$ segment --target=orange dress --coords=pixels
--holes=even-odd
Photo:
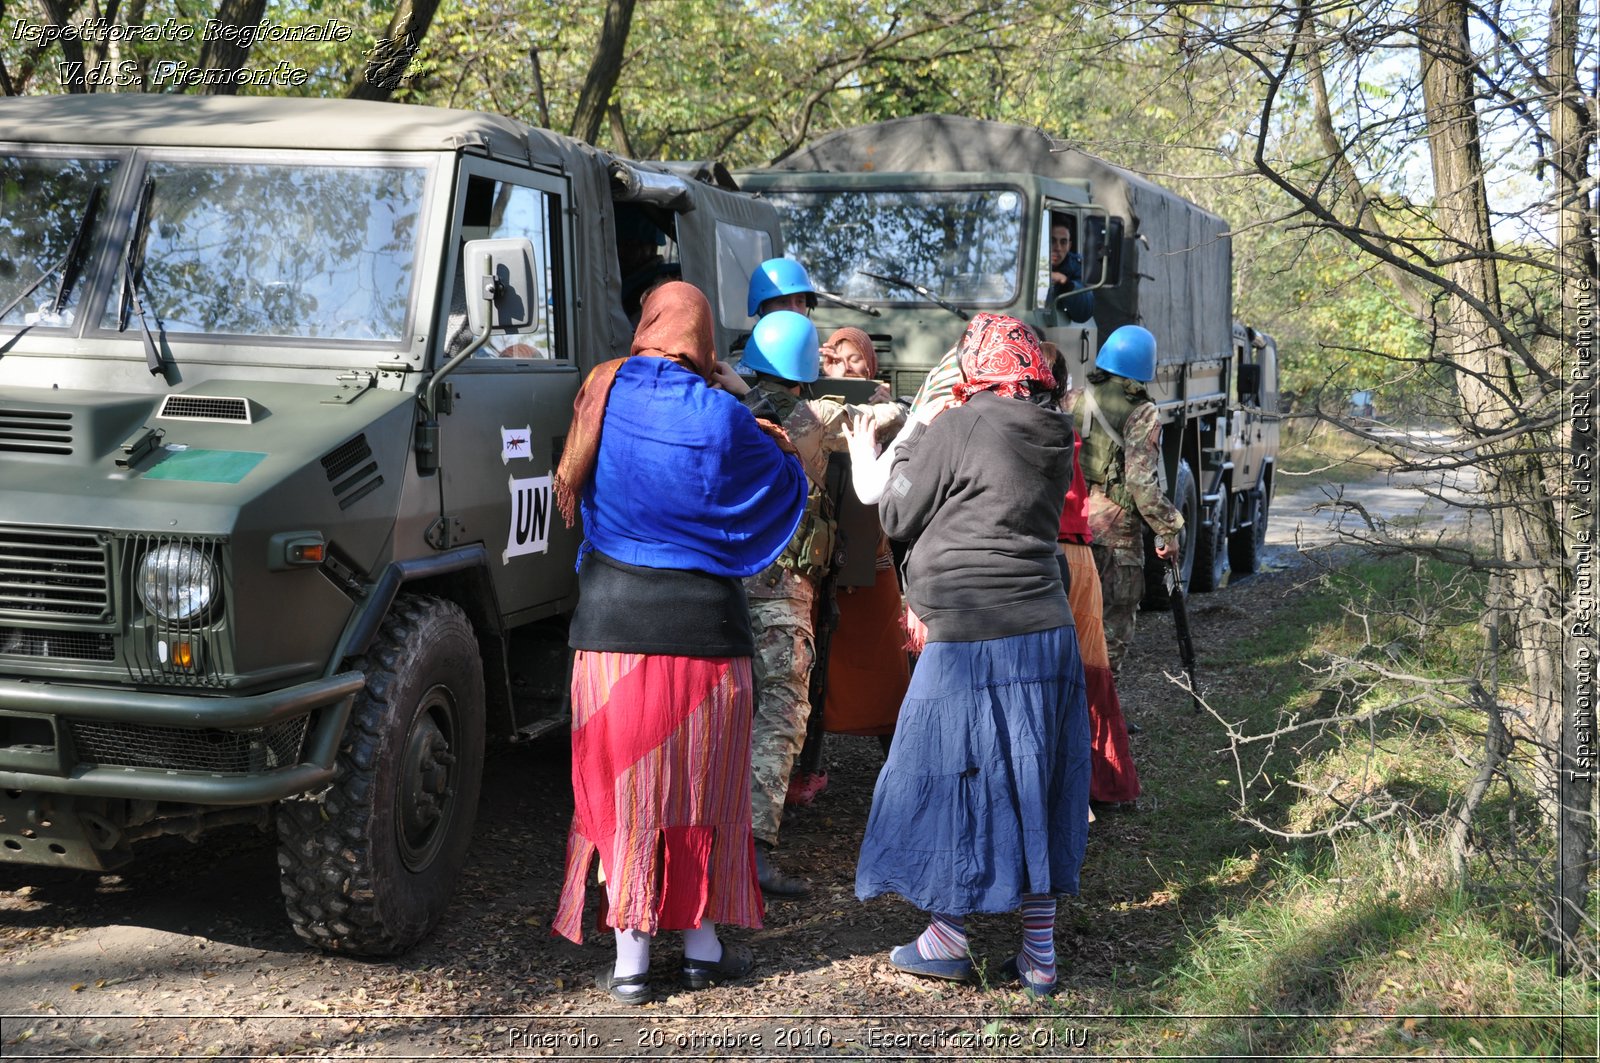
[[[823,729],[831,733],[872,736],[892,734],[909,680],[909,667],[905,650],[905,633],[902,627],[903,603],[886,540],[880,540],[875,583],[870,587],[841,588],[837,596],[839,619],[830,647]]]

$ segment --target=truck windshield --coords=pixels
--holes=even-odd
[[[788,253],[803,264],[817,287],[870,303],[927,303],[907,287],[880,278],[893,277],[913,281],[949,302],[965,305],[1007,305],[1015,300],[1019,283],[1023,226],[1023,196],[1008,188],[951,190],[877,190],[841,189],[765,192],[781,215]]]
[[[0,270],[0,309],[11,307],[0,321],[5,326],[63,327],[73,324],[83,285],[68,282],[95,238],[93,229],[105,212],[93,208],[108,189],[120,160],[99,158],[33,157],[14,155],[0,158]]]
[[[395,342],[404,335],[410,303],[427,172],[420,167],[156,161],[145,172],[151,187],[148,209],[140,228],[144,245],[123,258],[134,263],[144,304],[166,335],[189,333]],[[114,290],[101,321],[102,327],[117,328],[120,310]]]

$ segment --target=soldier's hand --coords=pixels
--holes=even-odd
[[[736,397],[743,397],[751,388],[729,364],[718,360],[713,369],[709,383],[712,388],[726,391]]]
[[[1170,539],[1158,536],[1156,540],[1155,551],[1158,557],[1167,561],[1177,560],[1179,554],[1179,542],[1176,538]]]

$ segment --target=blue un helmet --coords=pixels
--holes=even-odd
[[[818,378],[820,361],[818,335],[814,326],[806,316],[792,311],[775,311],[764,316],[758,321],[742,353],[743,367],[794,383],[810,383]]]
[[[1156,355],[1156,339],[1150,331],[1138,325],[1124,325],[1113,331],[1099,350],[1095,363],[1096,367],[1108,373],[1144,383],[1151,381],[1155,375]]]
[[[784,258],[773,258],[762,262],[750,279],[748,291],[747,312],[751,317],[756,316],[761,303],[776,297],[798,293],[806,293],[807,305],[814,307],[816,303],[815,290],[805,269],[795,260]]]

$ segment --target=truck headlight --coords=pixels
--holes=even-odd
[[[215,565],[199,551],[188,545],[168,543],[150,550],[142,560],[136,585],[138,594],[146,609],[167,622],[188,621],[203,613],[212,603],[219,580]]]

